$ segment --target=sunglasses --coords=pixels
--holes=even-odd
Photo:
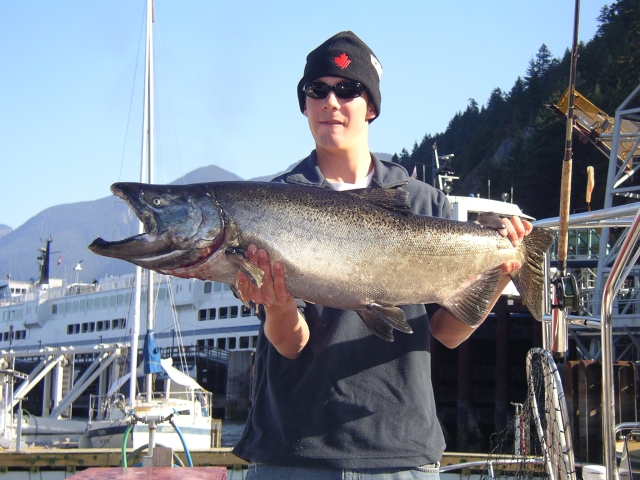
[[[352,99],[361,96],[366,89],[361,83],[346,81],[344,81],[331,86],[323,82],[311,82],[304,84],[302,89],[309,98],[316,99],[325,99],[332,90],[335,93],[336,97],[343,99]]]

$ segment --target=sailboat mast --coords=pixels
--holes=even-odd
[[[143,137],[141,153],[140,183],[153,183],[154,177],[154,133],[155,129],[154,120],[153,81],[153,0],[147,0],[146,39],[145,55],[146,59],[145,66],[145,85],[143,111]],[[136,373],[137,365],[138,341],[140,333],[141,301],[143,271],[141,267],[136,267],[134,318],[131,337],[131,368],[130,391],[129,395],[132,406],[135,402],[137,380]],[[149,270],[148,275],[147,302],[147,329],[152,329],[154,322],[153,318],[154,308],[154,287],[153,273]],[[148,375],[145,382],[147,400],[151,400],[151,375]],[[144,233],[144,227],[140,222],[139,233]]]

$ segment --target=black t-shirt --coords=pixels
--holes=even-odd
[[[310,328],[310,339],[298,358],[291,360],[281,356],[260,330],[256,353],[252,405],[243,435],[234,450],[235,454],[251,462],[288,466],[349,468],[407,468],[439,461],[445,448],[444,438],[437,418],[431,381],[430,336],[428,316],[424,305],[402,306],[414,334],[394,333],[395,341],[391,343],[382,341],[370,332],[356,313],[298,302]],[[371,188],[402,188],[408,190],[410,204],[416,213],[450,218],[450,207],[444,194],[430,186],[410,178],[400,165],[380,161],[372,155],[375,170]],[[273,181],[329,187],[318,168],[313,153],[292,170]]]

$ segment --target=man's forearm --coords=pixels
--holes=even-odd
[[[295,299],[280,306],[264,306],[266,316],[264,328],[264,332],[269,341],[273,344],[280,354],[290,359],[294,359],[298,357],[309,340],[309,330],[308,325],[304,317],[298,310]]]

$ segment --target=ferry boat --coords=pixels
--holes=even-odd
[[[127,342],[130,338],[133,318],[132,297],[134,293],[134,274],[114,277],[104,277],[91,283],[66,283],[59,279],[49,279],[48,283],[34,282],[8,280],[0,282],[0,350],[28,351],[49,347],[84,347],[102,344]],[[230,351],[255,349],[260,322],[255,315],[255,310],[246,308],[233,294],[228,285],[216,282],[157,275],[154,282],[156,294],[156,342],[159,348],[177,347],[180,339],[185,346],[205,346]],[[142,343],[146,330],[143,313],[140,336]],[[142,302],[145,303],[147,285],[143,282]],[[47,241],[47,252],[51,242]]]

